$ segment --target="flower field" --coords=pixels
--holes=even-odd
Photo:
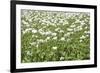
[[[40,62],[57,61],[64,61],[81,60],[85,60],[90,59],[90,14],[86,12],[68,12],[56,11],[52,11],[34,10],[30,10],[22,9],[21,12],[21,62],[23,63]]]

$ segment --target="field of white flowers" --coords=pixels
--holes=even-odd
[[[34,10],[28,10],[22,9],[21,12],[21,62],[24,63],[37,62],[54,61],[64,61],[79,60],[83,60],[90,59],[90,14],[85,12],[77,12],[79,13],[74,12],[70,12],[52,11]]]

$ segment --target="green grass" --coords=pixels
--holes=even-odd
[[[38,62],[53,61],[63,61],[80,60],[85,60],[90,59],[90,17],[89,13],[70,13],[66,12],[46,11],[28,10],[21,10],[21,62],[24,63]]]

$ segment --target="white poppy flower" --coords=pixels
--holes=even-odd
[[[23,35],[24,34],[28,31],[23,31]]]
[[[60,57],[60,60],[63,60],[64,58],[65,57]]]
[[[86,35],[87,38],[89,35]]]
[[[73,28],[76,26],[74,25],[69,26],[72,28]]]
[[[75,32],[70,32],[70,34],[73,34]]]
[[[75,22],[75,23],[79,23],[80,21],[78,18]]]
[[[42,28],[37,31],[42,32],[43,32],[43,29]]]
[[[42,42],[43,44],[44,40],[42,39],[38,39],[40,40],[36,40],[40,43]]]
[[[65,34],[64,33],[64,37],[70,36],[71,33],[67,32],[69,33]]]
[[[33,43],[29,43],[32,45],[36,45],[36,42],[31,42]]]
[[[88,27],[85,27],[86,30]]]
[[[42,22],[41,22],[42,25],[46,24]]]
[[[82,27],[82,26],[78,26],[77,29],[83,28]]]
[[[66,39],[63,37],[59,40],[64,41]]]
[[[35,35],[36,38],[39,36]]]
[[[83,34],[80,38],[80,39],[84,39],[85,37]]]
[[[82,26],[78,26],[75,31],[79,31],[82,30]]]
[[[69,24],[67,20],[64,25],[67,24]]]
[[[37,43],[36,47],[38,48],[39,45]]]
[[[61,28],[56,28],[55,31],[57,31]]]
[[[23,34],[24,34],[29,31],[33,29],[29,28],[27,29],[24,31],[23,30]]]
[[[43,30],[41,31],[38,32],[42,35],[45,35],[45,33]]]
[[[32,22],[32,19],[29,19],[29,22]]]
[[[47,37],[46,40],[49,40],[50,38],[51,37]]]
[[[48,31],[44,33],[46,34],[44,35],[49,35],[53,32],[50,31]]]
[[[49,25],[54,25],[52,26],[56,25],[52,23]]]
[[[51,19],[51,22],[54,22],[54,19]]]
[[[74,30],[70,28],[66,29],[69,31],[73,31]]]
[[[31,55],[33,54],[29,51],[27,51],[27,55]]]
[[[56,38],[58,37],[53,37],[54,40],[58,39]]]
[[[87,31],[84,31],[85,34],[86,32],[86,34],[91,32]]]
[[[57,33],[53,33],[50,35],[55,36],[57,35]]]
[[[32,31],[33,33],[37,33],[37,30],[33,29]]]
[[[64,21],[65,20],[60,20],[59,23],[63,23]]]
[[[26,25],[29,23],[27,22],[23,20],[22,19],[22,23]]]
[[[85,25],[85,22],[83,21],[81,21],[81,25]]]
[[[78,29],[81,30],[82,30],[82,26],[81,28]]]
[[[41,21],[44,23],[47,22],[45,19]]]
[[[68,35],[70,35],[69,31],[67,34]]]
[[[82,42],[82,40],[79,41]]]
[[[56,47],[52,47],[52,49],[56,50],[58,48]]]
[[[65,31],[61,30],[59,32],[61,33]]]

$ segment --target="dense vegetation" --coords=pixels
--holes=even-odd
[[[55,11],[51,11],[33,10],[23,10],[25,9],[21,10],[21,62],[24,63],[36,62],[53,61],[58,61],[81,60],[85,60],[90,58],[90,17],[89,13],[79,12],[80,13],[70,12],[64,12],[58,11],[60,12]]]

